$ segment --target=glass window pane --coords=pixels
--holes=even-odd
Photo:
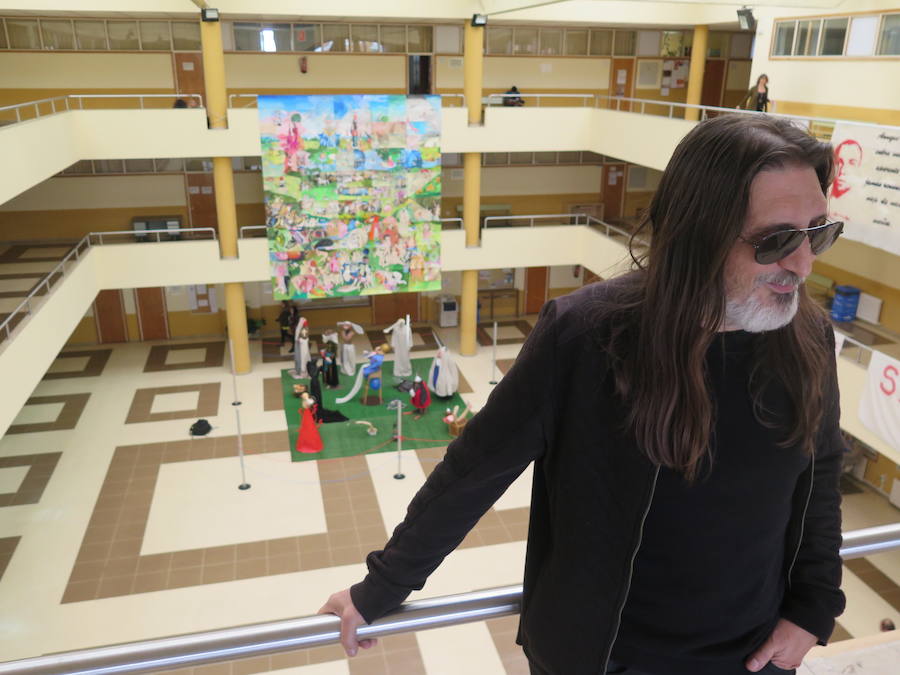
[[[514,32],[513,53],[518,54],[536,54],[538,42],[538,29],[534,28],[515,28]]]
[[[248,171],[261,171],[261,157],[258,156],[254,157],[242,157],[243,170]]]
[[[353,43],[353,50],[359,52],[381,52],[381,46],[378,37],[378,25],[373,25],[354,24],[350,26]]]
[[[729,56],[733,59],[752,59],[754,35],[746,33],[736,33],[730,35]]]
[[[123,160],[93,160],[94,170],[95,173],[124,173]]]
[[[563,31],[560,29],[541,28],[540,33],[540,54],[545,55],[558,55],[562,54],[562,41]]]
[[[322,29],[323,31],[322,51],[339,52],[346,52],[350,50],[349,29],[349,25],[345,24],[324,24]]]
[[[380,25],[381,35],[381,43],[385,52],[398,53],[402,53],[406,52],[406,27],[397,25]]]
[[[136,21],[108,21],[107,28],[109,39],[109,48],[113,50],[135,50],[139,49],[139,44]]]
[[[842,55],[848,24],[848,18],[824,19],[823,33],[818,53],[821,55]]]
[[[878,50],[878,54],[883,55],[900,55],[900,14],[884,15]]]
[[[319,44],[319,28],[318,24],[293,24],[293,47],[294,51],[315,51]]]
[[[233,25],[235,50],[240,51],[260,51],[259,24],[253,23],[243,23],[235,22]]]
[[[205,158],[185,158],[185,170],[191,172],[212,172],[212,160]]]
[[[152,173],[154,170],[153,159],[125,159],[125,171],[128,173]]]
[[[0,19],[0,49],[8,49],[8,44],[6,40],[6,33],[3,25],[3,21],[4,20]]]
[[[428,53],[432,52],[433,39],[431,26],[410,25],[408,27],[408,51],[412,53]]]
[[[590,54],[594,56],[608,56],[612,54],[612,47],[613,31],[607,30],[590,30]]]
[[[287,52],[291,51],[291,28],[290,24],[265,24],[260,27],[259,36],[260,41],[259,46],[259,50],[265,52]]]
[[[41,27],[44,49],[60,49],[69,50],[74,49],[74,38],[73,29],[71,21],[65,20],[49,20],[43,19],[41,22]]]
[[[635,32],[632,30],[617,30],[615,42],[613,45],[613,54],[616,56],[634,56],[634,52]]]
[[[790,22],[776,23],[776,33],[774,50],[773,55],[790,55],[794,38],[795,28],[795,22]]]
[[[567,30],[565,40],[565,51],[566,55],[575,55],[582,56],[587,55],[588,33],[586,30]]]
[[[584,151],[582,154],[582,160],[584,163],[597,164],[603,164],[603,156],[599,154],[589,151]]]
[[[168,22],[144,21],[139,22],[142,50],[171,50],[170,30]]]
[[[78,20],[74,22],[75,26],[75,31],[78,49],[87,50],[103,50],[107,49],[106,34],[106,29],[103,21],[92,21]]]
[[[173,22],[172,27],[173,45],[175,50],[180,50],[197,51],[201,49],[200,26],[198,22]]]
[[[40,41],[38,24],[37,20],[7,18],[6,21],[10,49],[40,49]]]
[[[727,49],[728,37],[727,33],[713,31],[709,33],[707,45],[707,57],[716,58],[725,57],[727,53]]]
[[[512,53],[512,29],[504,27],[488,27],[487,32],[487,54],[508,54]]]
[[[450,25],[439,25],[434,27],[434,49],[436,53],[447,54],[458,54],[462,53],[462,30],[460,26]]]
[[[156,172],[182,172],[184,169],[184,162],[183,158],[155,158]]]
[[[509,155],[509,164],[518,164],[520,165],[525,164],[529,165],[533,163],[533,153],[529,152],[510,152]]]
[[[557,164],[557,152],[534,152],[534,160],[536,164]]]
[[[660,50],[660,56],[667,57],[683,57],[685,46],[685,34],[680,31],[663,31]]]
[[[442,153],[441,160],[442,166],[448,167],[452,167],[461,166],[462,164],[461,153]]]
[[[580,163],[581,159],[581,151],[560,151],[558,154],[558,159],[559,163]]]
[[[487,165],[507,165],[509,161],[508,158],[508,153],[485,153],[484,164]]]
[[[814,55],[817,48],[821,22],[820,18],[815,20],[798,21],[798,33],[794,51],[794,55]]]
[[[80,160],[63,171],[64,174],[92,174],[93,170],[91,160]]]

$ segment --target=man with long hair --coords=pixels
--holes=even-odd
[[[783,119],[729,114],[698,124],[677,146],[639,231],[651,236],[650,248],[634,255],[635,271],[548,302],[516,362],[429,477],[384,548],[367,556],[368,574],[360,583],[333,595],[322,609],[342,618],[342,642],[349,655],[374,641],[356,639],[356,627],[384,615],[415,591],[526,466],[535,461],[519,638],[534,674],[715,675],[793,671],[816,642],[826,643],[844,606],[841,578],[839,473],[842,453],[833,333],[824,313],[809,300],[803,286],[815,257],[834,243],[843,225],[826,221],[826,197],[833,171],[832,149]]]

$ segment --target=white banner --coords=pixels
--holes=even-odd
[[[833,329],[835,341],[835,354],[836,358],[839,357],[844,345],[846,336],[842,333],[838,331]]]
[[[829,195],[829,218],[845,222],[844,237],[900,255],[900,128],[839,122],[835,126],[831,141],[834,147],[836,176]]]
[[[860,419],[867,428],[878,435],[896,450],[900,451],[900,362],[879,351],[873,351],[867,374],[867,384],[861,400],[859,411]]]

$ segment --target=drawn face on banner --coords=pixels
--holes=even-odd
[[[847,139],[839,144],[835,149],[835,156],[836,176],[831,189],[831,197],[839,198],[851,190],[854,178],[859,175],[862,159],[862,149],[858,142],[851,139]]]

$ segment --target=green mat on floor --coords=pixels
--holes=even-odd
[[[340,410],[350,421],[323,424],[318,427],[325,448],[319,453],[300,453],[295,450],[300,419],[299,400],[293,395],[293,384],[308,384],[308,379],[294,380],[287,370],[281,370],[282,394],[290,441],[290,450],[293,461],[317,460],[396,450],[397,444],[393,439],[397,413],[386,406],[392,399],[399,399],[410,406],[403,409],[402,444],[403,449],[427,448],[445,445],[452,439],[443,420],[446,409],[458,405],[461,412],[466,406],[458,393],[446,401],[432,397],[432,403],[424,416],[417,420],[413,416],[409,393],[399,391],[394,387],[393,362],[387,361],[382,366],[384,387],[382,404],[369,406],[360,402],[363,389],[349,402],[339,405],[335,403],[336,399],[345,395],[352,387],[356,379],[340,374],[340,388],[334,390],[322,387],[325,409]],[[430,367],[432,358],[412,359],[413,371],[425,377]],[[355,424],[358,419],[373,423],[378,430],[376,435],[369,436],[365,425]]]

